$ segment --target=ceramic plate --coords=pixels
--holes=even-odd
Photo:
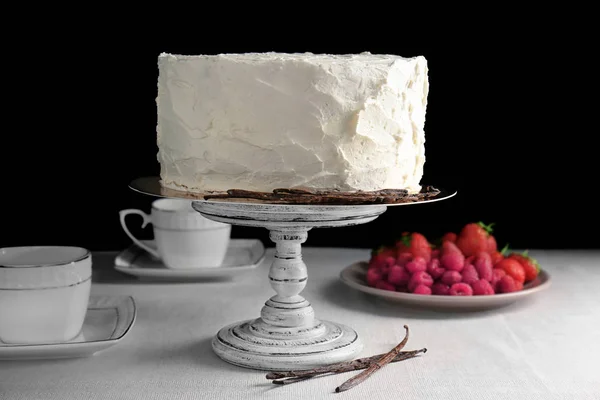
[[[216,278],[233,277],[256,268],[263,260],[265,256],[265,248],[261,241],[256,239],[231,239],[223,264],[216,268],[205,268],[201,267],[185,269],[168,269],[161,262],[139,247],[134,245],[117,255],[115,259],[115,270],[139,277],[155,279],[174,280],[194,280],[208,278]],[[144,241],[153,247],[153,240]]]
[[[368,263],[364,262],[357,262],[343,269],[340,275],[341,280],[347,285],[360,291],[405,305],[409,306],[442,310],[455,310],[460,311],[492,309],[509,305],[516,301],[532,295],[550,287],[550,276],[546,271],[541,270],[537,278],[524,286],[523,290],[517,292],[491,295],[487,296],[455,296],[421,295],[406,293],[394,292],[371,287],[367,285],[365,276],[368,268]]]
[[[81,333],[77,337],[70,341],[62,343],[36,344],[29,344],[25,345],[0,343],[0,360],[22,360],[68,358],[87,357],[116,344],[123,339],[130,330],[136,318],[136,307],[133,298],[128,296],[90,296],[87,312]]]

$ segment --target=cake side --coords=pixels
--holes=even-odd
[[[232,188],[268,192],[278,188],[293,188],[300,187],[319,190],[368,191],[390,188],[419,192],[425,158],[425,138],[424,129],[428,90],[427,62],[424,57],[405,58],[393,55],[373,55],[368,53],[341,56],[304,54],[251,53],[240,55],[192,56],[160,55],[157,103],[158,113],[157,131],[158,157],[161,168],[161,184],[168,188],[195,192],[224,191]]]

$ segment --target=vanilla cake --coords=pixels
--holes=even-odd
[[[429,85],[427,60],[421,56],[406,58],[395,55],[379,55],[368,53],[348,55],[260,53],[205,55],[176,55],[163,53],[158,57],[157,138],[161,185],[168,188],[192,192],[225,191],[229,189],[242,189],[265,192],[278,188],[302,188],[350,192],[386,189],[405,189],[412,193],[419,192],[425,160],[425,137],[424,128]]]

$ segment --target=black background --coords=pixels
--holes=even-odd
[[[153,198],[132,192],[127,186],[133,178],[159,174],[156,141],[156,104],[157,58],[160,52],[191,54],[276,51],[280,52],[355,53],[366,51],[428,58],[430,90],[426,121],[426,161],[423,182],[459,191],[453,199],[425,205],[392,207],[376,221],[357,227],[312,230],[306,246],[373,247],[405,231],[419,230],[432,239],[472,221],[495,222],[497,242],[517,248],[599,248],[598,218],[594,201],[596,161],[591,139],[599,132],[581,124],[587,113],[596,112],[583,94],[588,86],[585,59],[575,46],[589,39],[586,33],[571,29],[569,37],[553,23],[532,26],[531,19],[500,19],[494,23],[484,17],[456,19],[434,24],[424,13],[402,18],[393,13],[353,10],[354,20],[313,12],[293,20],[283,10],[279,16],[249,17],[235,22],[219,13],[174,12],[167,7],[162,14],[147,18],[134,13],[125,17],[116,12],[96,16],[94,10],[40,25],[20,26],[35,38],[14,33],[13,49],[3,54],[5,95],[11,104],[5,110],[2,155],[2,224],[0,228],[0,246],[47,244],[81,245],[94,250],[118,250],[131,243],[120,228],[118,211],[127,207],[148,210]],[[233,227],[232,237],[259,237],[270,245],[265,229]],[[151,238],[151,228],[133,231]],[[410,27],[404,20],[416,21]]]

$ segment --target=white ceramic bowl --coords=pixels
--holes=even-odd
[[[87,310],[91,285],[92,254],[84,248],[64,246],[24,246],[0,248],[0,341],[10,344],[23,344],[64,342],[73,339],[80,333]]]

